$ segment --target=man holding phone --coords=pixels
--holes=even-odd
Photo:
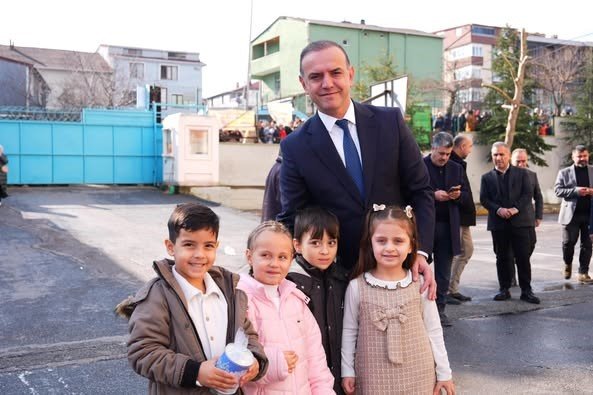
[[[453,138],[448,132],[439,132],[433,136],[431,147],[431,153],[424,158],[424,162],[430,177],[430,184],[434,193],[435,203],[435,233],[433,251],[435,275],[437,284],[437,305],[442,326],[450,326],[451,324],[445,313],[445,308],[447,301],[447,295],[451,273],[451,267],[453,256],[460,254],[460,222],[459,205],[470,197],[463,175],[463,166],[449,160],[453,147]]]

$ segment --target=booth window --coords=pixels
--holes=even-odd
[[[197,155],[208,155],[208,130],[189,129],[190,137],[190,154]]]
[[[172,130],[170,129],[164,129],[163,132],[163,146],[164,154],[167,155],[173,155],[172,136]]]

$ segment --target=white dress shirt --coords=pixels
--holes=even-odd
[[[358,316],[360,300],[360,292],[358,286],[358,279],[350,280],[346,293],[344,303],[343,333],[341,354],[342,356],[342,377],[356,377],[354,362],[359,323],[358,322]],[[423,311],[423,316],[424,326],[430,340],[436,367],[436,375],[438,381],[446,381],[452,379],[452,374],[449,363],[436,303],[427,299],[427,290],[421,296]],[[411,271],[408,270],[407,276],[403,279],[398,281],[387,281],[379,279],[373,276],[368,272],[363,274],[368,282],[375,285],[392,289],[399,287],[408,287],[412,282],[412,278]]]
[[[192,285],[182,276],[176,271],[174,266],[173,273],[183,292],[188,305],[188,311],[190,316],[197,331],[207,359],[223,354],[226,343],[226,337],[228,322],[228,317],[227,312],[228,306],[224,294],[207,272],[204,276],[204,282],[206,289],[205,293]]]
[[[318,114],[322,122],[328,131],[329,134],[344,165],[346,165],[343,144],[344,131],[335,123],[338,119],[318,111]],[[357,150],[359,158],[362,164],[361,152],[359,140],[358,138],[356,124],[354,108],[352,101],[351,100],[347,111],[342,119],[346,119],[350,122],[348,123],[350,134]]]

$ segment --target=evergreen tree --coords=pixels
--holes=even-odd
[[[541,156],[546,150],[550,150],[554,147],[546,143],[538,134],[537,118],[531,112],[528,107],[533,97],[534,83],[529,76],[529,66],[526,71],[523,89],[523,104],[520,109],[516,125],[512,149],[517,148],[523,148],[527,150],[533,163],[542,166],[548,166]],[[508,96],[513,97],[514,93],[514,77],[517,72],[519,61],[520,41],[519,32],[507,26],[502,31],[493,49],[492,60],[493,85]],[[478,135],[477,143],[489,146],[496,141],[504,141],[509,110],[500,106],[507,104],[505,99],[496,89],[490,88],[484,100],[484,106],[487,114],[477,128]]]
[[[593,55],[590,51],[580,77],[581,87],[576,95],[576,111],[574,115],[569,118],[570,126],[569,135],[566,139],[571,148],[579,144],[587,146],[589,152],[593,152]]]

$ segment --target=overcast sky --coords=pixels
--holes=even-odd
[[[203,84],[205,97],[234,88],[237,83],[244,84],[247,78],[247,71],[250,19],[250,0],[103,0],[99,1],[77,0],[5,0],[1,7],[0,44],[7,45],[11,39],[17,46],[39,47],[94,52],[100,44],[104,44],[199,52],[204,63]],[[252,38],[257,36],[279,16],[288,16],[339,22],[346,20],[357,23],[363,18],[367,24],[397,28],[408,28],[431,32],[468,23],[474,23],[501,26],[508,24],[514,27],[580,41],[593,41],[593,1],[549,1],[516,0],[468,1],[464,0],[442,1],[347,0],[340,2],[328,0],[253,0]]]

